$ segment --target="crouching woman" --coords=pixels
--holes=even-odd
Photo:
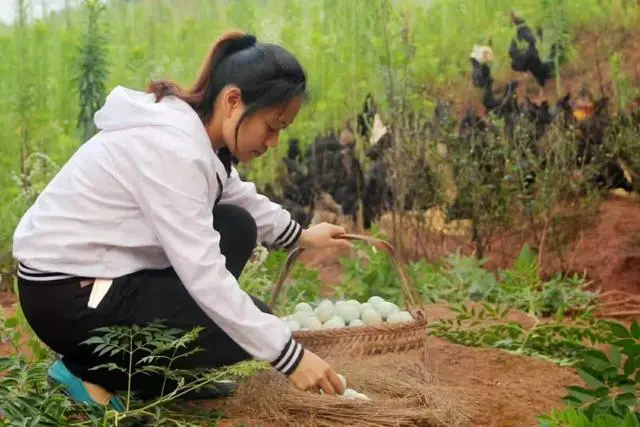
[[[250,359],[267,361],[300,389],[319,388],[330,394],[344,391],[338,376],[328,364],[293,339],[289,328],[263,304],[240,289],[237,281],[257,242],[273,248],[302,248],[349,247],[350,243],[338,237],[346,231],[338,226],[322,224],[303,230],[285,209],[256,192],[254,184],[241,180],[233,163],[251,161],[277,145],[280,132],[294,121],[306,93],[306,74],[297,60],[279,45],[258,43],[253,36],[229,31],[214,44],[194,85],[185,89],[170,81],[153,82],[146,93],[116,86],[94,118],[99,132],[83,144],[69,159],[22,218],[14,234],[13,251],[18,263],[18,284],[22,309],[35,334],[60,357],[49,369],[51,379],[62,384],[72,398],[90,404],[110,404],[117,410],[124,409],[116,393],[128,388],[128,376],[117,370],[91,369],[106,362],[129,367],[124,354],[99,356],[91,346],[81,344],[99,327],[145,325],[162,318],[168,326],[188,330],[197,326],[205,327],[195,344],[204,350],[174,362],[174,369],[215,368]],[[130,388],[142,398],[153,398],[163,390],[164,376],[135,375]],[[165,394],[172,386],[164,384]]]

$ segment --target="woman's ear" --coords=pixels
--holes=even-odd
[[[226,117],[230,117],[236,109],[240,108],[243,106],[240,89],[235,86],[227,86],[223,91],[222,106]]]

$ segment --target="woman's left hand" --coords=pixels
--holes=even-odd
[[[302,232],[300,237],[299,246],[303,249],[313,249],[332,248],[341,249],[352,248],[353,244],[349,241],[337,237],[346,233],[344,228],[340,226],[324,222],[310,227]]]

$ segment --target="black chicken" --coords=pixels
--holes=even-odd
[[[491,71],[488,64],[493,58],[493,52],[490,46],[484,46],[474,45],[474,46],[470,55],[470,59],[472,66],[472,81],[474,86],[478,88],[484,88],[489,82],[491,78]]]
[[[556,43],[552,44],[548,60],[544,61],[540,58],[540,54],[536,45],[537,41],[536,37],[531,29],[522,18],[518,17],[512,11],[511,15],[512,21],[517,27],[517,32],[516,39],[512,39],[509,51],[509,55],[511,59],[511,66],[514,71],[519,72],[531,72],[542,91],[547,81],[555,76],[555,62],[556,58],[560,53],[560,49]],[[524,43],[526,47],[520,47],[518,43]],[[541,34],[541,29],[538,33]]]
[[[471,140],[482,137],[485,140],[489,129],[488,123],[480,117],[476,115],[472,108],[468,107],[465,111],[465,113],[460,123],[458,131],[460,146],[466,146]]]
[[[488,112],[493,111],[500,116],[505,116],[509,114],[518,112],[518,107],[516,95],[516,90],[518,86],[518,81],[510,81],[505,87],[503,91],[503,96],[500,98],[496,98],[493,92],[493,79],[490,79],[486,87],[485,85],[482,102]]]
[[[371,93],[368,93],[365,98],[362,111],[357,117],[357,133],[363,138],[368,139],[371,133],[373,126],[375,115],[377,112],[377,106]]]
[[[498,116],[503,118],[505,127],[504,130],[508,139],[512,139],[514,134],[515,126],[517,118],[520,114],[520,110],[518,104],[516,90],[518,86],[518,81],[511,81],[505,86],[501,99],[494,96],[492,88],[493,84],[492,78],[486,87],[485,86],[482,102],[488,112],[492,112]]]
[[[301,159],[300,142],[298,138],[293,138],[288,141],[288,145],[287,158],[291,160],[298,161],[302,160]]]
[[[525,118],[535,126],[535,131],[533,135],[533,140],[537,141],[543,136],[547,128],[552,122],[553,118],[548,101],[542,101],[540,105],[533,103],[527,96],[525,100],[525,105],[523,110]]]
[[[314,193],[321,191],[334,194],[336,185],[333,167],[336,162],[336,158],[340,157],[340,143],[338,138],[333,131],[325,135],[317,135],[313,143],[307,149],[305,153],[305,159],[308,173],[313,185]]]

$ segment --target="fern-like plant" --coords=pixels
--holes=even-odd
[[[76,82],[79,97],[80,111],[78,116],[77,125],[80,130],[83,141],[91,137],[95,132],[95,125],[93,121],[93,117],[96,111],[101,108],[106,96],[106,82],[108,75],[107,48],[107,38],[101,16],[106,7],[100,0],[84,0],[84,5],[88,14],[87,26],[83,35],[82,42],[77,60],[77,64],[79,72]]]

